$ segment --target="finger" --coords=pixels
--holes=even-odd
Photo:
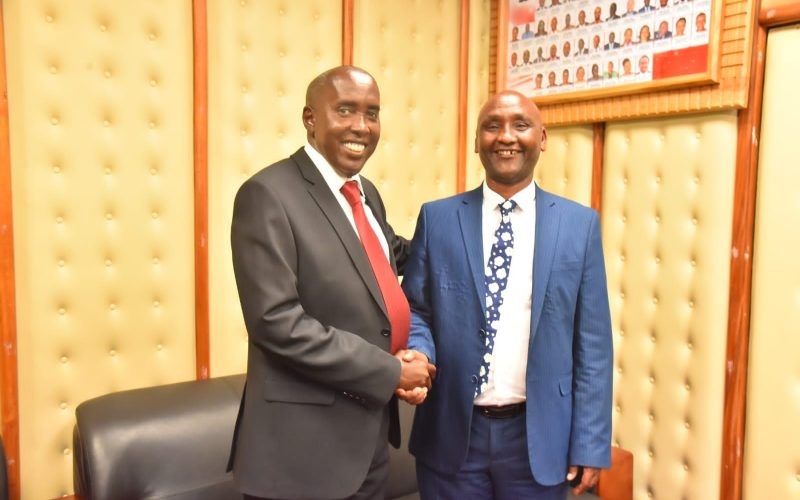
[[[568,470],[568,474],[566,476],[566,481],[570,481],[576,477],[578,471],[578,467],[576,466],[570,466]]]

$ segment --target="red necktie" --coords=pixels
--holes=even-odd
[[[389,317],[392,329],[391,340],[391,352],[394,353],[406,347],[410,328],[410,309],[406,298],[401,288],[378,238],[369,223],[362,203],[360,190],[357,181],[347,181],[340,190],[351,206],[356,227],[382,295]]]

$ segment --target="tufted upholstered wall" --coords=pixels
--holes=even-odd
[[[795,57],[800,44],[800,24],[770,31],[768,41],[758,177],[758,191],[754,245],[754,254],[744,473],[744,500],[758,500],[763,498],[800,499],[800,442],[797,438],[797,424],[800,420],[800,296],[800,231],[800,169],[798,163],[800,148],[794,127],[786,127],[785,117],[800,115],[800,72],[796,66],[782,63]]]
[[[43,0],[6,0],[3,4],[5,18],[15,238],[21,463],[24,498],[41,500],[72,491],[71,433],[75,406],[85,399],[117,390],[194,378],[192,136],[191,6],[185,2],[125,2],[78,0],[68,3]]]
[[[682,499],[717,499],[719,488],[723,399],[731,230],[735,161],[736,119],[734,112],[659,120],[620,123],[607,125],[603,193],[603,235],[615,345],[614,442],[634,452],[636,464],[634,474],[635,498]]]
[[[341,3],[322,0],[297,2],[284,0],[241,0],[235,2],[212,1],[208,3],[209,33],[209,254],[211,375],[219,376],[243,372],[245,368],[247,341],[231,264],[230,239],[230,224],[235,193],[245,179],[267,165],[292,153],[306,141],[306,135],[301,120],[307,83],[322,70],[341,64]]]
[[[469,73],[467,107],[467,117],[465,145],[466,155],[465,190],[476,188],[484,180],[484,172],[479,158],[474,152],[474,141],[478,114],[481,107],[488,97],[488,88],[487,84],[489,71],[489,53],[486,49],[489,45],[489,26],[490,0],[470,0],[470,26]]]
[[[457,98],[458,80],[459,2],[448,0],[410,0],[402,2],[384,2],[364,1],[356,2],[354,25],[354,63],[371,71],[380,85],[382,104],[381,112],[382,134],[377,150],[364,171],[365,175],[375,182],[386,202],[389,221],[398,233],[411,238],[420,206],[423,202],[451,195],[456,192]]]

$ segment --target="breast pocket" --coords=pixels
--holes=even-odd
[[[545,296],[544,305],[545,309],[552,313],[554,312],[569,316],[574,312],[582,275],[583,263],[579,261],[564,261],[556,264],[551,271]]]

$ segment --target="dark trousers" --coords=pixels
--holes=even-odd
[[[386,485],[389,474],[389,460],[388,437],[389,416],[388,405],[384,412],[381,426],[375,450],[370,467],[364,481],[356,493],[341,500],[384,500]],[[244,500],[280,500],[278,499],[269,499],[247,495],[243,495]],[[313,482],[313,477],[308,479]]]
[[[475,411],[473,415],[468,454],[460,471],[452,475],[440,473],[417,461],[417,474],[421,498],[427,500],[516,500],[521,499],[544,500],[565,500],[568,488],[566,482],[553,486],[545,486],[536,482],[532,475],[529,463],[527,444],[525,411],[512,418],[498,419],[490,418]]]

